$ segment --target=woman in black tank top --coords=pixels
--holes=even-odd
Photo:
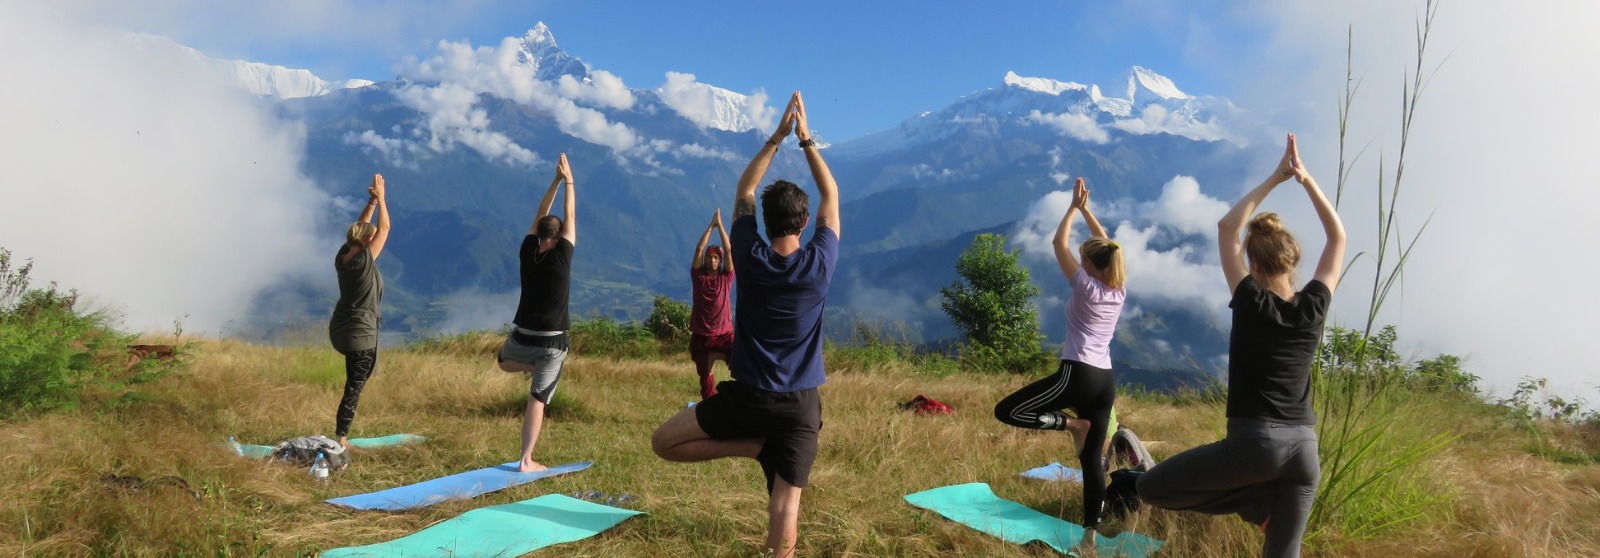
[[[1321,474],[1309,373],[1334,288],[1338,284],[1345,248],[1345,234],[1340,218],[1299,159],[1294,136],[1290,134],[1285,152],[1274,173],[1237,203],[1218,223],[1221,266],[1233,295],[1229,361],[1228,429],[1226,439],[1177,454],[1137,479],[1138,497],[1156,507],[1214,514],[1236,514],[1265,532],[1263,557],[1297,557]],[[1317,213],[1327,238],[1312,280],[1297,292],[1293,287],[1294,270],[1300,259],[1300,246],[1274,213],[1263,213],[1249,220],[1242,245],[1239,239],[1249,217],[1273,188],[1292,178],[1303,187]]]

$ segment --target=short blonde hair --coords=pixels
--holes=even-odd
[[[1301,249],[1293,235],[1284,226],[1280,218],[1273,212],[1263,212],[1254,217],[1248,224],[1244,243],[1249,262],[1257,269],[1270,276],[1292,274],[1301,257]]]
[[[377,231],[377,227],[371,223],[358,221],[352,224],[347,231],[347,244],[365,246],[372,237]]]
[[[1101,237],[1092,237],[1081,244],[1080,252],[1085,262],[1093,263],[1103,276],[1103,282],[1112,289],[1120,289],[1124,287],[1126,278],[1126,273],[1122,255],[1119,244],[1107,238]]]

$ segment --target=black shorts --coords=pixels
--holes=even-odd
[[[723,440],[740,439],[760,439],[765,442],[756,459],[762,466],[770,493],[774,485],[774,475],[780,476],[792,485],[804,489],[808,484],[810,471],[817,455],[822,421],[820,394],[816,388],[795,392],[771,392],[751,387],[736,381],[722,381],[717,386],[715,395],[694,406],[698,425],[713,439]]]

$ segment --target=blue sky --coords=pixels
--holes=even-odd
[[[438,40],[466,40],[475,45],[493,44],[507,36],[519,36],[539,21],[547,22],[563,48],[599,69],[610,70],[635,89],[660,86],[667,71],[694,73],[699,81],[744,93],[763,88],[776,99],[789,90],[801,89],[833,142],[888,128],[920,111],[941,108],[962,95],[1000,84],[1005,72],[1104,85],[1108,90],[1134,64],[1170,76],[1185,92],[1229,96],[1230,52],[1242,51],[1263,40],[1268,27],[1230,14],[1226,2],[1131,2],[1127,3],[1024,1],[985,3],[963,2],[629,2],[606,0],[587,2],[351,2],[332,4],[288,2],[267,8],[231,3],[190,3],[178,18],[125,14],[118,25],[169,36],[215,57],[237,58],[308,69],[325,78],[389,79],[407,56],[429,56]]]

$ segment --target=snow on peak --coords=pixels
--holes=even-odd
[[[131,40],[141,48],[174,49],[193,63],[230,81],[234,86],[259,96],[286,99],[325,95],[337,90],[364,87],[374,84],[371,80],[357,79],[337,81],[324,80],[305,69],[296,69],[250,61],[213,59],[195,49],[178,43],[165,36],[138,33],[130,35]]]
[[[554,80],[563,75],[569,75],[581,80],[588,77],[589,71],[587,65],[576,59],[559,47],[551,30],[544,22],[540,21],[518,40],[518,60],[536,69],[536,80]]]
[[[1168,78],[1142,67],[1134,66],[1129,73],[1127,81],[1127,95],[1129,100],[1137,100],[1137,90],[1142,89],[1162,99],[1188,99],[1192,97],[1179,90],[1173,82]]]
[[[1004,79],[1005,85],[1055,95],[1071,90],[1076,91],[1084,91],[1088,86],[1074,82],[1063,82],[1052,79],[1020,76],[1013,71],[1008,71]]]
[[[697,81],[693,74],[668,71],[666,83],[655,91],[662,102],[690,121],[702,127],[737,132],[760,128],[768,125],[775,110],[765,106],[766,96],[760,93],[749,96]]]

